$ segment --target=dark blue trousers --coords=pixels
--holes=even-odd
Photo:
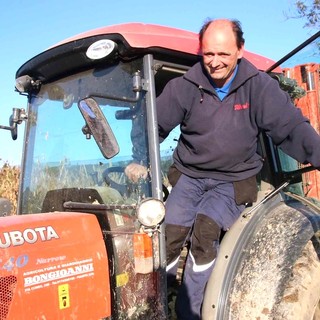
[[[166,202],[166,214],[165,218],[166,228],[167,264],[168,287],[171,287],[171,282],[175,279],[181,250],[187,241],[190,241],[190,248],[185,267],[183,280],[178,293],[176,304],[176,311],[179,320],[184,320],[201,319],[201,308],[205,287],[213,268],[219,245],[220,231],[229,229],[240,215],[244,209],[244,205],[239,206],[235,203],[233,183],[208,178],[196,179],[181,175],[177,183],[172,190]]]

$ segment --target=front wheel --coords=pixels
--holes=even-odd
[[[320,267],[318,242],[314,233],[314,226],[311,222],[318,221],[319,215],[310,211],[308,216],[304,207],[295,203],[295,207],[287,205],[274,199],[274,202],[263,208],[248,221],[238,236],[234,246],[228,251],[228,246],[222,246],[236,234],[237,229],[232,229],[225,239],[223,239],[220,253],[220,259],[217,264],[220,268],[225,263],[224,273],[220,282],[215,273],[209,280],[206,292],[203,311],[203,319],[230,320],[248,319],[271,320],[320,320],[319,314],[320,282]],[[218,279],[219,288],[215,290],[213,281]]]
[[[234,288],[230,296],[230,313],[228,319],[236,320],[241,319],[280,320],[320,320],[319,304],[320,294],[320,262],[313,245],[310,240],[302,251],[301,255],[296,261],[292,268],[288,268],[288,277],[283,276],[285,272],[280,271],[282,262],[279,260],[280,266],[264,265],[267,268],[258,270],[252,268],[250,274],[244,274],[238,276],[239,283]],[[283,290],[278,291],[280,282],[282,282]],[[249,286],[252,290],[246,290]],[[273,253],[270,250],[270,257]],[[276,268],[280,269],[276,273]],[[288,279],[283,281],[284,277]],[[241,281],[243,285],[239,285]]]
[[[311,241],[309,241],[304,249],[300,258],[296,262],[292,270],[292,274],[287,284],[281,301],[277,309],[278,319],[289,320],[293,319],[310,320],[320,320],[320,307],[319,303],[320,297],[320,262],[313,245]]]

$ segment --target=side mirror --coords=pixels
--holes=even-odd
[[[11,132],[12,139],[15,140],[17,139],[18,133],[17,125],[22,123],[22,121],[27,119],[27,115],[24,109],[14,108],[13,107],[13,112],[9,119],[9,126],[6,126],[0,125],[0,129],[10,130]]]
[[[89,139],[92,134],[94,138],[102,153],[105,158],[109,159],[113,157],[119,153],[119,146],[111,128],[107,120],[101,110],[97,102],[92,98],[85,98],[87,99],[80,100],[78,104],[79,109],[86,122],[86,124],[83,131]]]

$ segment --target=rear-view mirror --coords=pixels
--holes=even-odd
[[[113,157],[119,153],[119,146],[111,128],[107,120],[101,110],[97,102],[92,98],[85,98],[87,99],[80,100],[78,104],[79,109],[86,122],[83,132],[90,137],[92,134],[94,138],[102,153],[105,158],[109,159]]]

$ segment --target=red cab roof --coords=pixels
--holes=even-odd
[[[132,48],[145,48],[158,47],[190,54],[198,55],[199,43],[197,33],[175,28],[151,24],[135,23],[127,23],[125,24],[121,24],[108,26],[92,30],[82,33],[58,43],[54,47],[77,40],[94,36],[109,34],[121,34]],[[263,56],[247,51],[245,51],[244,56],[259,69],[265,71],[276,62]],[[279,67],[276,71],[282,71]]]

